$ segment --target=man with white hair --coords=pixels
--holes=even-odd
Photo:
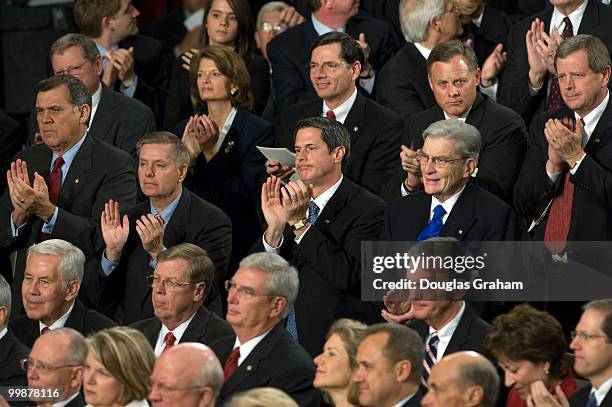
[[[29,349],[18,340],[11,331],[8,330],[8,318],[10,314],[11,304],[11,292],[10,287],[4,277],[0,276],[0,366],[3,366],[0,370],[0,386],[23,386],[27,384],[25,372],[20,368],[20,361],[28,355]]]
[[[10,328],[23,343],[31,347],[37,338],[48,331],[64,327],[69,327],[85,335],[116,325],[113,321],[94,311],[86,308],[77,298],[82,283],[85,258],[83,252],[78,248],[70,243],[60,239],[51,239],[29,247],[28,252],[22,287],[23,304],[26,314],[17,318],[10,323]]]
[[[232,279],[226,282],[228,310],[226,319],[232,327],[235,334],[215,341],[211,346],[224,364],[224,373],[225,383],[220,395],[221,400],[226,401],[231,395],[257,387],[274,387],[285,391],[301,406],[319,406],[320,400],[319,394],[312,386],[315,369],[311,357],[291,336],[281,322],[288,314],[298,294],[299,279],[297,270],[280,256],[274,253],[255,253],[243,259]]]
[[[152,385],[149,399],[154,407],[176,406],[189,407],[213,407],[223,384],[223,370],[217,357],[211,349],[203,344],[186,342],[175,346],[163,352],[156,362],[151,378]]]

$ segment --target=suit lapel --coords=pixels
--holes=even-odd
[[[339,187],[325,206],[323,210],[319,215],[315,223],[317,230],[322,231],[327,229],[335,220],[339,211],[340,211],[346,206],[346,202],[348,198],[348,194],[351,187],[350,181],[345,176],[339,186]]]
[[[191,194],[186,188],[183,188],[181,197],[178,204],[173,213],[164,231],[164,241],[165,247],[172,247],[180,242],[184,241],[185,231],[185,226],[189,221],[191,209],[191,203],[192,199]]]
[[[209,323],[210,314],[203,304],[196,312],[192,320],[189,324],[187,328],[181,338],[180,342],[198,342],[201,337],[205,336],[208,329]]]
[[[365,122],[366,99],[358,90],[356,99],[346,118],[344,122],[344,127],[348,130],[351,137],[351,144],[355,143]]]
[[[156,318],[152,318],[149,324],[145,325],[142,330],[143,333],[153,348],[154,350],[156,345],[157,341],[162,325],[160,320]]]
[[[589,154],[593,154],[603,139],[607,137],[608,131],[607,131],[612,125],[612,98],[608,102],[608,103],[605,109],[587,143],[585,147],[585,151]]]
[[[484,111],[480,107],[484,101],[484,98],[480,92],[478,92],[474,103],[469,112],[465,122],[474,126],[479,129],[484,119]]]
[[[73,160],[60,190],[57,205],[58,207],[67,208],[71,208],[71,203],[76,197],[82,186],[86,184],[87,180],[86,172],[92,168],[92,158],[94,146],[94,142],[90,135],[86,135],[82,144]]]
[[[467,340],[469,332],[469,329],[475,317],[475,315],[471,308],[466,304],[464,312],[452,336],[444,353],[444,356],[458,351],[462,349]]]
[[[596,1],[587,0],[587,5],[577,33],[573,34],[593,34],[597,36],[595,32],[600,23],[599,13]],[[550,18],[549,18],[547,26],[550,24]],[[552,12],[551,17],[552,19]]]
[[[444,225],[442,232],[442,236],[454,237],[461,241],[472,226],[476,219],[475,213],[475,201],[476,197],[475,188],[469,181],[468,183],[451,211]]]
[[[85,332],[85,310],[83,306],[78,299],[74,302],[74,306],[64,326],[74,329],[79,332]]]
[[[101,96],[95,115],[90,127],[89,132],[93,136],[110,144],[112,144],[112,140],[109,140],[108,135],[111,123],[113,124],[116,105],[113,90],[102,85]]]

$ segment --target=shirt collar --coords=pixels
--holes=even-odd
[[[588,141],[596,126],[607,106],[610,98],[610,94],[608,90],[606,90],[606,95],[603,101],[594,109],[582,118],[584,121],[585,125],[584,129],[586,134],[586,140],[583,140],[583,147]],[[574,112],[576,121],[580,120],[579,114],[575,113]]]
[[[401,407],[411,399],[413,398],[416,393],[413,393],[401,400],[392,407]]]
[[[101,98],[102,87],[102,83],[100,82],[98,87],[96,91],[92,96],[92,109],[98,106],[99,103]]]
[[[179,343],[186,330],[193,319],[195,315],[195,311],[188,319],[176,327],[174,330],[170,331],[163,323],[160,332],[159,337],[163,342],[163,340],[168,332],[172,332],[176,338],[175,343]]]
[[[84,141],[87,135],[87,131],[78,142],[65,152],[62,156],[64,163],[63,167],[67,170],[63,172],[64,178],[67,173],[67,171],[70,167],[75,157]],[[50,166],[50,170],[52,170],[56,159],[59,156],[53,151]]]
[[[213,150],[215,154],[219,151],[229,131],[233,124],[235,117],[237,113],[237,108],[233,107],[226,118],[223,127],[219,131],[219,135],[216,143]],[[231,148],[228,143],[228,147],[225,149]],[[230,143],[234,143],[231,140]]]
[[[602,405],[603,401],[608,393],[612,387],[612,377],[611,377],[600,386],[599,389],[595,389],[593,386],[591,390],[591,395],[594,391],[595,396],[598,405]]]
[[[6,327],[1,330],[0,331],[0,339],[2,339],[8,332],[8,328]]]
[[[165,230],[167,224],[169,223],[172,216],[179,202],[182,195],[182,187],[177,197],[165,208],[161,212],[156,209],[150,200],[150,204],[151,214],[156,215],[160,214],[164,222],[163,226]]]
[[[319,208],[319,214],[321,213],[326,205],[335,193],[339,187],[343,179],[342,175],[337,182],[316,198],[311,198]]]
[[[569,18],[572,24],[573,32],[575,36],[578,32],[588,1],[584,0],[582,4],[578,8],[568,15]],[[565,23],[564,25],[563,19],[567,16],[564,15],[554,7],[553,12],[549,29],[549,34],[553,34],[552,33],[553,28],[556,28],[560,36],[563,31]]]
[[[460,117],[455,119],[450,117],[443,109],[443,111],[445,119],[450,120],[459,120],[465,123],[466,119],[470,112],[473,105],[468,108],[468,109],[464,114],[464,115]]]
[[[419,43],[415,42],[414,45],[422,56],[427,60],[431,52],[431,49],[429,49]]]
[[[239,366],[248,356],[261,341],[268,335],[271,329],[256,337],[250,339],[243,344],[241,344],[237,336],[235,342],[233,349],[240,346],[240,357],[238,363]]]
[[[432,198],[430,210],[430,215],[429,219],[431,220],[435,207],[439,205],[443,205],[442,206],[446,212],[443,218],[443,223],[445,223],[453,208],[465,188],[465,185],[462,189],[442,203],[439,201],[432,195]]]
[[[448,323],[438,330],[436,331],[433,327],[429,326],[429,331],[430,335],[435,332],[436,332],[440,341],[448,342],[452,336],[458,325],[464,313],[466,306],[465,302],[462,301],[461,307],[459,311]]]
[[[68,311],[52,324],[49,326],[45,325],[42,321],[39,320],[39,333],[41,332],[43,328],[47,328],[50,330],[52,330],[64,327],[64,326],[72,311],[74,306],[74,301],[68,310]]]
[[[315,30],[319,36],[323,35],[327,33],[336,31],[341,32],[345,32],[345,27],[339,28],[341,29],[336,30],[328,26],[327,26],[315,18],[314,13],[311,14],[311,19],[313,26]]]
[[[482,22],[486,7],[486,5],[485,5],[482,12],[478,18],[474,19],[471,20],[471,21],[476,27],[480,28]]]
[[[334,109],[333,110],[335,116],[337,121],[343,124],[345,121],[356,99],[357,95],[357,91],[356,86],[351,96],[345,101]],[[323,101],[323,116],[326,116],[327,112],[331,109],[327,105],[325,101]]]

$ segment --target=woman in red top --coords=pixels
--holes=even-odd
[[[508,395],[506,407],[525,407],[527,398],[531,395],[533,385],[541,381],[552,395],[555,391],[558,385],[568,399],[577,391],[577,385],[570,368],[565,362],[564,357],[567,347],[567,342],[560,323],[548,313],[536,309],[527,304],[522,304],[515,307],[511,312],[497,316],[493,322],[494,327],[485,340],[486,349],[497,361],[504,372],[505,385],[512,388]]]

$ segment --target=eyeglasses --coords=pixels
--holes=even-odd
[[[167,279],[163,279],[156,275],[146,275],[147,284],[152,288],[158,285],[163,285],[166,291],[175,291],[179,290],[183,287],[192,285],[198,283],[188,283]]]
[[[46,375],[51,373],[56,370],[64,368],[73,367],[78,367],[82,365],[76,365],[74,364],[70,365],[66,365],[54,366],[29,358],[25,358],[20,361],[20,365],[23,370],[27,372],[32,369],[36,368],[40,374]]]
[[[279,34],[287,30],[288,26],[286,22],[282,21],[274,25],[269,22],[262,22],[259,27],[259,28],[262,32],[266,32],[274,31],[275,35]]]
[[[256,293],[252,288],[248,287],[240,286],[236,284],[230,280],[226,280],[224,286],[228,293],[234,293],[238,294],[243,298],[249,300],[255,298],[256,296],[260,296],[275,297],[275,295]]]
[[[55,73],[54,73],[56,76],[61,75],[66,75],[73,76],[79,74],[83,71],[83,68],[88,61],[87,60],[77,66],[71,67],[66,68],[66,69],[55,71]]]
[[[209,386],[201,386],[179,387],[172,387],[162,384],[156,382],[152,382],[152,390],[157,389],[160,393],[169,394],[182,391],[194,391],[201,390]]]
[[[311,62],[306,67],[311,71],[318,71],[333,72],[337,70],[343,66],[348,66],[348,67],[352,66],[345,62],[338,61],[336,62],[329,61],[321,63]]]
[[[419,151],[416,155],[417,162],[418,160],[421,165],[425,165],[431,160],[435,168],[444,168],[448,167],[451,163],[467,159],[468,157],[463,157],[454,159],[450,159],[445,157],[440,157],[430,156]]]
[[[571,331],[570,335],[572,340],[578,338],[583,341],[588,342],[597,338],[603,337],[607,339],[607,335],[603,334],[599,335],[592,335],[587,333],[583,331],[577,331],[573,330],[575,331]]]

